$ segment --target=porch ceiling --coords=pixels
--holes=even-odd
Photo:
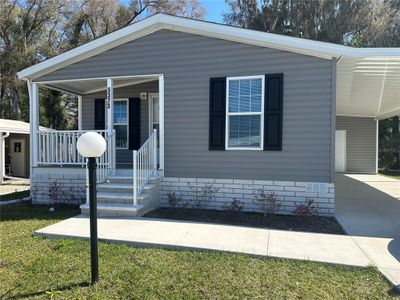
[[[349,116],[373,117],[380,119],[388,118],[396,115],[400,115],[400,57],[372,57],[358,58],[342,57],[337,65],[337,94],[336,115]]]
[[[68,80],[45,82],[40,83],[41,85],[49,88],[63,91],[68,92],[79,95],[84,95],[92,93],[101,91],[105,91],[107,87],[107,83],[105,77],[100,79]],[[157,80],[157,77],[153,77],[143,76],[144,77],[121,78],[116,78],[113,80],[114,84],[114,88],[117,88],[132,85],[153,81]]]

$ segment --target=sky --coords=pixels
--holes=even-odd
[[[228,11],[228,8],[225,2],[225,0],[200,0],[202,4],[207,10],[207,14],[205,18],[208,21],[222,23],[223,21],[222,13]]]
[[[207,10],[207,15],[205,16],[205,20],[214,22],[223,23],[223,20],[222,13],[228,11],[228,8],[225,2],[225,0],[199,0],[202,4]],[[124,4],[130,3],[129,2],[129,0],[120,0],[118,1]]]

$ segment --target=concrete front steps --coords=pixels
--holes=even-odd
[[[150,178],[149,182],[145,186],[141,194],[138,195],[137,205],[134,204],[133,195],[133,175],[131,170],[117,170],[116,174],[108,177],[105,183],[97,184],[97,212],[99,217],[131,217],[140,216],[149,211],[158,207],[160,199],[160,181],[159,177]],[[80,206],[82,214],[89,215],[89,204],[87,203]]]

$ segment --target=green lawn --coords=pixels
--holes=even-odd
[[[30,190],[25,190],[23,191],[19,191],[6,194],[0,196],[0,201],[7,201],[16,199],[20,199],[29,197],[30,193]]]
[[[2,207],[0,227],[1,238],[0,263],[0,299],[5,298],[82,299],[88,298],[103,299],[248,299],[290,299],[297,298],[342,299],[357,298],[380,299],[395,297],[395,290],[375,268],[354,268],[298,261],[267,258],[259,258],[245,255],[209,252],[172,251],[157,249],[144,249],[112,244],[101,243],[99,249],[100,263],[100,282],[94,286],[88,286],[90,273],[89,256],[89,245],[86,241],[68,240],[52,240],[31,237],[32,231],[76,214],[77,210],[65,209],[51,213],[45,208],[32,207],[26,204],[22,205]]]
[[[379,175],[383,176],[395,179],[400,180],[400,175],[393,175],[381,174]]]

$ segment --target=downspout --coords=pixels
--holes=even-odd
[[[1,133],[0,131],[0,159],[1,163],[0,165],[1,169],[0,174],[0,183],[3,183],[4,178],[6,174],[5,173],[5,140],[10,134],[9,132],[5,132],[4,136],[2,131]]]

